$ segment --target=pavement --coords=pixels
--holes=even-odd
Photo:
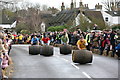
[[[29,45],[13,45],[12,47],[11,54],[10,54],[13,60],[14,66],[14,72],[12,78],[86,78],[90,79],[99,78],[118,78],[118,60],[114,58],[103,56],[98,55],[94,54],[93,61],[93,63],[81,65],[82,64],[73,63],[72,60],[72,56],[71,54],[67,55],[64,55],[60,54],[59,48],[55,47],[54,48],[54,55],[50,57],[46,57],[39,55],[29,55]]]

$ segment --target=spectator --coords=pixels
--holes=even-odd
[[[22,44],[23,42],[23,35],[21,33],[18,38],[19,44]]]
[[[7,66],[8,68],[8,63],[10,59],[9,58],[8,54],[4,53],[3,53],[2,66],[3,78],[9,78],[5,75],[6,71]]]
[[[100,55],[102,55],[105,48],[105,44],[106,40],[105,42],[104,37],[101,37],[100,46]]]
[[[79,50],[86,49],[87,44],[88,45],[86,41],[83,37],[80,37],[80,38],[77,43],[77,46]]]
[[[68,44],[69,43],[69,39],[67,33],[64,33],[61,38],[61,44]]]
[[[119,61],[120,59],[120,41],[119,41],[117,46],[115,47],[116,53],[118,57]]]
[[[8,45],[9,46],[8,51],[8,56],[10,53],[11,48],[12,50],[12,46],[11,46],[13,41],[12,40],[10,35],[8,38],[7,46]]]
[[[115,37],[116,33],[117,32],[113,31],[112,32],[110,35],[110,41],[112,49],[112,57],[114,57],[115,51],[116,38]]]
[[[93,30],[97,30],[98,27],[97,24],[94,24]]]
[[[90,44],[91,40],[90,35],[90,31],[86,36],[86,40],[88,44],[86,47],[87,47],[87,50],[90,50]]]
[[[4,48],[2,44],[3,43],[1,39],[0,40],[0,67],[2,68],[3,59],[4,55],[3,56]],[[7,78],[9,77],[5,76],[3,69],[2,72],[2,76],[3,78]]]
[[[75,45],[76,45],[76,44],[79,39],[78,40],[76,30],[75,33],[74,31],[72,35],[71,33],[71,40],[70,44]]]
[[[50,38],[45,36],[45,34],[43,38],[42,37],[42,41],[43,43],[41,44],[45,45],[49,45],[50,43]]]
[[[34,45],[39,45],[39,40],[35,34],[31,40],[31,44]]]
[[[56,42],[57,44],[61,44],[61,37],[60,33],[57,33],[56,36]]]

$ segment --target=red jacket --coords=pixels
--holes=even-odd
[[[42,38],[42,41],[45,43],[49,43],[47,42],[51,39],[47,37],[46,38]]]

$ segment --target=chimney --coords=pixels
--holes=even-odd
[[[116,11],[117,9],[114,3],[115,2],[111,2],[111,6],[112,4],[111,9],[112,11]]]
[[[87,5],[87,9],[89,9],[88,3]]]
[[[83,7],[83,3],[82,0],[80,0],[80,7]]]
[[[76,8],[76,0],[74,0],[74,8]]]
[[[96,10],[98,6],[98,5],[96,3],[95,8]]]
[[[64,2],[62,2],[61,11],[65,10]]]
[[[86,4],[84,6],[86,9]]]
[[[117,6],[117,10],[120,14],[120,1],[119,4]]]
[[[96,9],[101,10],[102,10],[102,5],[100,5],[99,3],[95,5],[95,9],[98,10]]]
[[[98,2],[98,7],[100,5]]]
[[[75,8],[74,7],[74,5],[73,0],[71,0],[71,9]]]

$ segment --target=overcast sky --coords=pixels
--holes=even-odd
[[[70,7],[71,0],[23,0],[25,1],[35,3],[40,3],[41,5],[45,5],[44,4],[48,6],[49,7],[55,7],[60,9],[60,7],[63,1],[65,4],[65,6]],[[100,5],[103,0],[82,0],[84,4],[89,4],[89,8],[91,9],[95,8],[95,4],[100,3]],[[80,0],[76,0],[77,6],[78,8]]]

